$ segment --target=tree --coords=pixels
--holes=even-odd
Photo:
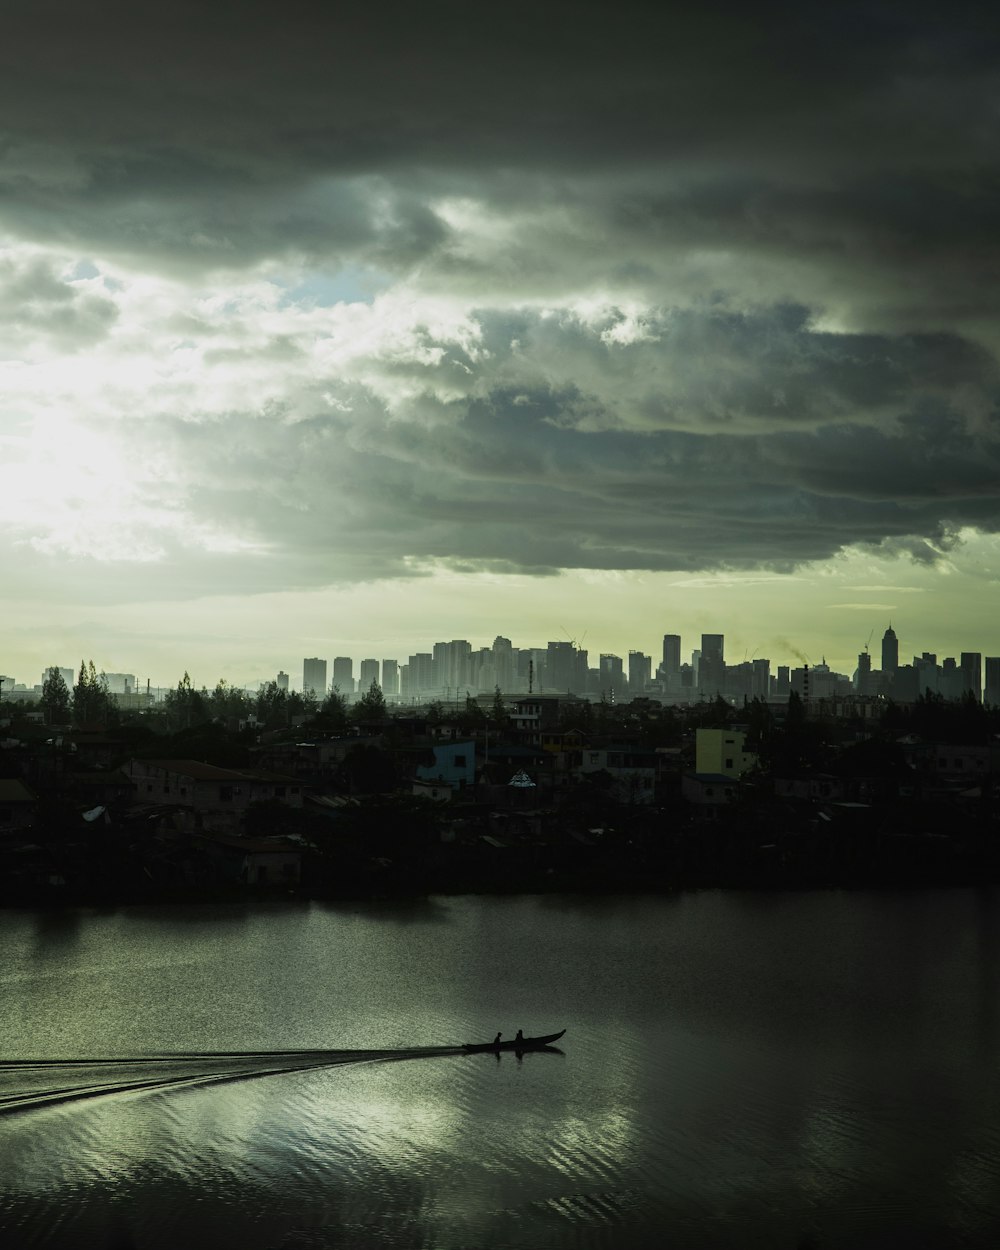
[[[255,707],[255,713],[258,723],[267,728],[279,728],[287,725],[289,717],[287,692],[274,681],[270,681],[259,687]]]
[[[206,722],[210,719],[208,709],[206,696],[194,689],[189,675],[186,670],[175,691],[169,690],[164,700],[165,712],[171,732],[186,730]]]
[[[48,669],[43,685],[41,702],[46,724],[67,724],[70,719],[70,706],[71,698],[69,689],[58,667],[54,666]]]
[[[344,730],[348,724],[348,714],[346,697],[340,692],[339,686],[333,686],[323,701],[317,712],[315,705],[315,697],[310,690],[306,692],[306,699],[311,694],[313,700],[311,708],[303,709],[308,713],[313,712],[320,727],[337,731]]]
[[[250,703],[244,691],[227,683],[225,679],[220,679],[208,699],[208,708],[213,718],[223,722],[234,720],[245,720],[250,714]]]
[[[373,678],[368,691],[361,697],[353,707],[351,711],[352,718],[356,721],[377,720],[384,720],[387,713],[385,699],[379,683]]]
[[[93,661],[87,662],[82,661],[78,678],[73,690],[73,721],[78,727],[86,725],[105,728],[117,722],[118,712],[116,701],[109,691],[107,679],[104,673],[98,676]]]

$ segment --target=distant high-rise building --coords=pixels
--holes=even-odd
[[[496,636],[493,645],[493,659],[495,683],[504,692],[512,692],[515,688],[514,650],[510,639],[500,636]]]
[[[973,653],[963,652],[960,656],[960,667],[962,672],[963,694],[971,693],[978,702],[982,700],[982,658],[981,653]]]
[[[549,641],[547,645],[545,668],[545,680],[546,688],[563,693],[576,692],[576,649],[573,641]]]
[[[379,673],[379,660],[366,658],[361,661],[359,669],[359,675],[358,688],[360,692],[365,693],[370,690],[373,681],[378,685]]]
[[[992,707],[1000,707],[1000,657],[985,657],[985,677],[986,681],[985,692],[985,702]]]
[[[289,688],[289,675],[283,671],[279,671],[276,678],[276,685],[278,689],[287,692]]]
[[[399,667],[398,662],[394,659],[382,659],[382,676],[381,685],[384,696],[397,696],[400,692]]]
[[[666,633],[663,637],[662,660],[663,673],[667,675],[679,672],[681,665],[681,636]]]
[[[884,633],[882,641],[882,671],[891,681],[891,676],[899,667],[899,650],[897,637],[891,626]]]
[[[703,694],[711,696],[723,693],[726,682],[726,676],[724,658],[724,635],[703,634],[701,640],[701,654],[699,664],[699,688]]]
[[[651,679],[651,657],[640,651],[630,650],[628,658],[628,685],[629,691],[633,697],[643,694]]]
[[[616,698],[620,697],[626,690],[626,683],[622,658],[612,653],[601,653],[599,659],[599,668],[602,693],[610,698],[612,694]]]
[[[935,694],[940,694],[940,685],[941,671],[937,663],[937,653],[924,652],[920,657],[914,657],[912,666],[916,677],[918,695]]]
[[[406,693],[412,696],[421,695],[434,689],[436,685],[436,678],[434,660],[431,653],[418,653],[409,657],[407,666],[408,686]]]
[[[701,639],[701,650],[703,658],[712,655],[716,656],[720,661],[724,659],[724,635],[706,634],[702,634]]]
[[[872,693],[872,683],[871,656],[867,650],[858,655],[855,687],[858,694],[864,696]]]
[[[318,699],[323,699],[327,692],[327,660],[316,658],[308,658],[303,660],[303,693],[313,693]]]
[[[751,680],[751,697],[767,701],[770,691],[770,660],[765,657],[751,660],[752,675]]]
[[[343,695],[355,693],[355,684],[353,674],[353,660],[349,657],[336,657],[333,662],[333,684]]]

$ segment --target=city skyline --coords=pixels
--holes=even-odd
[[[967,690],[979,697],[992,690],[990,701],[1000,703],[1000,658],[981,648],[933,650],[918,639],[911,651],[890,624],[880,635],[873,628],[861,651],[846,665],[832,664],[826,652],[812,658],[795,649],[765,656],[735,649],[725,633],[704,633],[687,637],[673,633],[660,635],[660,644],[649,649],[630,646],[620,654],[586,646],[586,639],[557,639],[525,644],[497,634],[490,643],[458,639],[419,642],[396,656],[305,657],[290,666],[303,674],[299,682],[281,668],[255,680],[229,671],[206,681],[185,667],[184,674],[196,688],[212,689],[218,680],[248,690],[274,682],[282,689],[309,692],[320,699],[332,691],[359,697],[375,682],[389,697],[410,700],[416,695],[449,693],[449,697],[500,690],[505,694],[522,694],[531,687],[537,692],[635,695],[645,692],[697,698],[725,692],[728,697],[787,698],[790,689],[802,690],[802,673],[829,674],[831,681],[820,678],[820,691],[847,694],[845,680],[853,683],[854,694],[880,694],[908,701],[929,690],[955,699]],[[159,695],[176,685],[131,673],[112,672],[95,665],[113,694],[137,694],[148,689]],[[35,683],[10,673],[0,674],[8,696],[39,690],[48,673],[57,669],[72,688],[77,670],[56,665],[44,667]],[[893,686],[895,670],[901,670],[901,679]]]
[[[997,258],[994,39],[997,18],[977,8],[975,23],[925,6],[784,4],[682,11],[638,5],[382,7],[343,14],[336,6],[243,4],[224,17],[209,6],[13,1],[0,47],[0,561],[5,582],[0,671],[20,677],[81,658],[171,684],[179,662],[208,684],[228,672],[263,681],[307,656],[402,657],[418,638],[581,638],[608,654],[651,648],[663,627],[688,635],[726,628],[738,653],[799,653],[844,669],[888,619],[929,651],[993,653],[1000,580],[1000,323],[992,274]]]

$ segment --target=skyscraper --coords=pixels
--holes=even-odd
[[[699,664],[699,687],[702,693],[711,696],[721,694],[725,687],[724,635],[703,634],[701,638],[701,652]]]
[[[630,650],[628,658],[628,683],[630,693],[634,696],[642,694],[651,680],[651,658],[640,651]]]
[[[679,672],[681,663],[681,636],[670,634],[663,635],[662,666],[664,674],[670,674]]]
[[[884,633],[882,641],[882,672],[887,675],[895,673],[899,666],[899,650],[897,637],[891,626]]]
[[[376,659],[364,659],[360,662],[358,687],[360,692],[365,693],[370,690],[372,682],[378,683],[379,675],[379,661]]]
[[[867,650],[858,654],[857,669],[855,687],[858,694],[864,696],[872,693],[871,660],[870,654]]]
[[[575,688],[576,667],[575,662],[575,647],[573,641],[548,641],[545,668],[545,684],[547,688],[562,693],[573,692]]]
[[[327,691],[327,661],[317,658],[308,658],[303,660],[303,693],[313,693],[318,699],[323,699]]]
[[[982,698],[982,658],[981,653],[971,653],[963,652],[960,656],[960,666],[962,673],[963,694],[972,693],[978,703]]]
[[[276,679],[276,685],[278,689],[287,692],[289,688],[289,675],[283,671],[278,671]]]
[[[1000,707],[1000,657],[987,657],[985,661],[986,686],[985,691],[985,702],[992,707]]]
[[[349,657],[336,657],[333,662],[333,685],[343,694],[350,694],[356,690],[353,675],[353,660]]]
[[[493,657],[495,681],[503,692],[511,692],[515,689],[514,676],[514,656],[511,640],[502,636],[496,636],[493,645]]]
[[[626,684],[622,659],[618,656],[610,653],[602,653],[599,658],[599,665],[600,679],[602,692],[610,698],[619,696],[624,692]]]
[[[394,696],[400,694],[399,673],[398,662],[394,659],[382,659],[382,679],[381,683],[383,694],[387,696]]]

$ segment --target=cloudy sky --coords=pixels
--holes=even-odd
[[[0,54],[0,671],[34,683],[44,664],[94,663],[158,682],[268,679],[281,667],[300,680],[302,655],[401,657],[453,636],[484,646],[499,632],[526,646],[585,634],[590,651],[658,650],[663,633],[725,632],[728,656],[822,657],[851,672],[858,651],[892,619],[906,659],[915,651],[1000,653],[996,611],[1000,558],[998,23],[978,6],[903,3],[661,6],[631,3],[375,4],[6,0]]]

